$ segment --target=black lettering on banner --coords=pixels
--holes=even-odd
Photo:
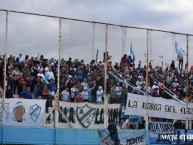
[[[81,108],[79,114],[84,114],[83,108],[82,110]]]
[[[105,110],[101,109],[100,118],[100,123],[103,124],[104,122],[104,111]]]
[[[183,107],[180,109],[181,113],[182,114],[193,114],[193,108],[185,108]]]
[[[118,109],[114,109],[113,112],[113,120],[116,122],[118,122]]]
[[[74,108],[72,106],[70,109],[69,118],[69,122],[75,123],[74,114]]]
[[[96,113],[95,120],[95,124],[100,124],[100,120],[98,121],[99,108],[97,108]]]
[[[68,122],[62,117],[62,113],[59,112],[59,122],[66,123]],[[64,108],[60,107],[60,108],[66,117],[67,113],[67,108],[65,106]]]
[[[63,121],[62,117],[62,113],[59,112],[59,122],[63,122],[62,119]],[[60,109],[63,110],[63,109],[60,105]]]
[[[67,107],[65,107],[64,110],[64,115],[67,116]],[[64,123],[68,123],[67,122],[64,118]]]
[[[144,135],[139,136],[134,138],[131,138],[127,139],[127,143],[126,141],[127,145],[129,145],[138,144],[142,142],[144,142]]]
[[[156,104],[143,102],[142,105],[142,109],[150,110],[161,111],[161,104]]]
[[[173,106],[165,105],[165,112],[177,113],[175,110],[175,106]]]
[[[137,101],[133,101],[129,100],[128,103],[128,107],[133,108],[137,108]]]
[[[148,126],[148,130],[152,133],[173,133],[174,132],[173,123],[171,122],[150,122]]]
[[[113,119],[113,109],[108,109],[109,115],[108,123],[110,123]]]

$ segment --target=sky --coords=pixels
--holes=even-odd
[[[104,22],[116,24],[165,30],[193,34],[193,8],[192,10],[193,0],[110,0],[40,0],[0,0],[0,9],[4,9],[11,10],[28,12],[59,16],[86,20]],[[57,56],[58,40],[58,20],[54,19],[10,13],[9,15],[8,36],[8,53],[18,55],[19,52],[23,52],[23,54],[39,55],[43,54],[48,57]],[[95,24],[83,23],[72,21],[62,20],[62,57],[68,58],[69,56],[87,60],[95,59],[97,50],[99,50],[99,59],[102,59],[103,52],[105,47],[105,26]],[[147,32],[143,30],[127,29],[118,27],[108,26],[108,51],[113,57],[113,61],[119,61],[119,60],[123,53],[128,53],[131,43],[136,55],[136,59],[144,62],[147,49]],[[178,42],[182,49],[186,51],[186,37],[164,33],[150,32],[149,35],[149,51],[152,62],[159,65],[162,60],[165,64],[172,60],[176,60],[175,50],[173,49],[174,40]],[[0,11],[0,41],[1,53],[3,52],[5,35],[5,13]],[[189,37],[189,54],[193,54],[192,45],[193,38]],[[190,63],[192,61],[189,56]]]

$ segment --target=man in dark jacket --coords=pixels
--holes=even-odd
[[[111,138],[114,140],[115,145],[118,145],[119,144],[117,131],[117,127],[114,121],[112,120],[108,127],[108,129],[110,133]]]

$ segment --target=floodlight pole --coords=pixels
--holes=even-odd
[[[104,64],[105,62],[104,67],[105,72],[104,81],[104,128],[107,128],[108,122],[108,104],[107,100],[108,102],[107,97],[107,58],[108,60],[107,55],[107,50],[108,36],[108,26],[106,23],[106,27],[105,40],[105,58],[104,62],[105,60]]]

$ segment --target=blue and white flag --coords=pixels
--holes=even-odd
[[[186,54],[185,53],[181,48],[177,42],[175,42],[175,50],[177,54],[180,58],[184,58],[182,57]]]
[[[130,55],[134,57],[134,51],[132,47],[132,43],[130,47]]]

